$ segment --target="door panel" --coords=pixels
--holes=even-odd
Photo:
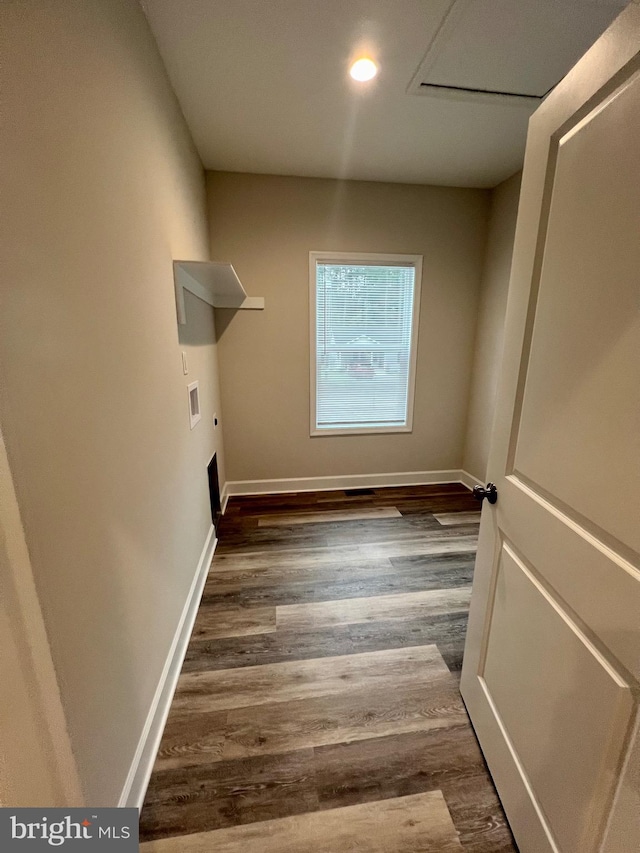
[[[640,573],[636,567],[600,541],[556,507],[513,476],[507,476],[500,492],[500,502],[509,504],[509,514],[505,521],[503,535],[512,542],[516,541],[530,563],[536,567],[566,611],[580,624],[617,670],[628,673],[633,680],[640,681],[640,654],[638,646],[638,632],[640,617]]]
[[[483,506],[461,686],[461,690],[521,853],[624,853],[640,848],[640,231],[640,3],[634,0],[593,48],[547,98],[530,121],[506,317],[503,361],[487,476],[498,486],[498,503]]]
[[[525,565],[506,542],[500,554],[485,661],[481,671],[489,695],[499,716],[513,751],[533,789],[539,792],[538,804],[562,850],[582,853],[593,848],[589,840],[602,823],[613,792],[615,774],[633,713],[633,701],[629,687],[536,577],[536,573]],[[539,668],[540,658],[548,661],[543,673]]]
[[[514,470],[627,547],[640,551],[640,476],[631,459],[640,460],[640,288],[638,274],[640,267],[640,184],[637,159],[627,155],[638,147],[638,116],[640,112],[640,75],[636,74],[628,83],[563,135],[559,141],[532,341],[514,463]],[[631,239],[628,223],[636,223],[636,239]],[[608,418],[594,417],[594,413],[604,410],[612,415]]]

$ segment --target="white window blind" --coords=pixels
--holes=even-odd
[[[317,258],[315,265],[315,419],[311,431],[399,431],[409,429],[416,340],[416,262],[339,262]]]

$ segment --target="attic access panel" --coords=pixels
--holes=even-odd
[[[529,3],[518,0],[455,0],[431,44],[408,90],[411,94],[432,95],[478,99],[492,99],[535,106],[564,76],[593,43],[626,4],[620,0],[539,0]]]

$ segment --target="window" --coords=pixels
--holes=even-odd
[[[314,252],[310,254],[311,318],[311,435],[393,432],[410,432],[412,423],[422,258],[418,256]]]

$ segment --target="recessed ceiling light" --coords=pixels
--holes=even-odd
[[[353,79],[362,82],[370,80],[375,77],[378,71],[377,65],[370,58],[361,58],[354,62],[350,69],[350,74]]]

